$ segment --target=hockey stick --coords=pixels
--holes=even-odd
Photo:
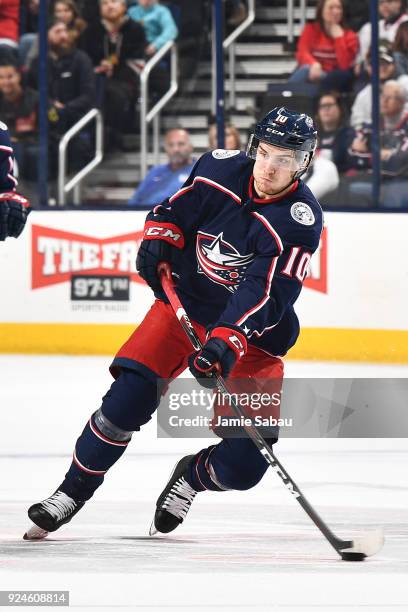
[[[273,451],[254,424],[248,424],[245,413],[229,392],[224,380],[221,376],[216,375],[217,385],[221,393],[228,394],[231,407],[236,416],[242,419],[243,426],[247,434],[272,468],[278,475],[286,487],[295,498],[328,541],[340,556],[347,561],[362,561],[367,557],[375,554],[383,547],[384,539],[382,528],[366,533],[351,540],[342,540],[335,535],[307,500],[294,481],[276,457]],[[158,269],[163,289],[179,321],[195,350],[200,350],[203,346],[192,324],[175,291],[174,283],[172,278],[170,265],[165,262],[160,262]]]

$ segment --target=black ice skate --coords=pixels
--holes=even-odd
[[[72,518],[83,506],[85,502],[76,501],[58,489],[52,496],[42,501],[31,506],[28,511],[28,515],[34,524],[24,535],[25,540],[41,539],[47,536],[49,532],[55,531],[63,525],[69,522]]]
[[[185,478],[186,471],[194,455],[190,455],[181,459],[176,465],[166,486],[157,501],[155,515],[149,531],[149,535],[154,535],[158,532],[163,533],[168,533],[172,531],[181,524],[186,516],[197,493],[190,485]]]

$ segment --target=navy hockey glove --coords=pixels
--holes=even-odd
[[[158,264],[162,261],[169,262],[173,269],[177,261],[180,251],[184,246],[184,237],[181,229],[174,224],[168,221],[167,217],[159,214],[149,213],[144,228],[144,237],[139,249],[136,262],[136,268],[139,274],[154,291],[159,291],[162,289],[160,280],[157,271]]]
[[[212,329],[209,336],[202,349],[189,357],[189,369],[196,379],[197,378],[202,385],[208,388],[214,388],[216,385],[215,373],[219,374],[225,379],[228,377],[235,364],[240,358],[244,356],[247,350],[247,339],[237,326],[228,326],[221,325]]]
[[[17,238],[23,230],[29,213],[31,211],[29,202],[26,198],[14,192],[7,192],[3,193],[0,193],[0,241],[4,241],[8,236]]]

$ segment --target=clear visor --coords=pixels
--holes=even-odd
[[[293,172],[298,172],[304,170],[307,166],[309,158],[309,152],[280,148],[282,149],[271,151],[268,150],[268,145],[258,140],[253,134],[249,142],[247,152],[248,156],[255,160],[260,160],[264,163],[277,169],[286,170]]]

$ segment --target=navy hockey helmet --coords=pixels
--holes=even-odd
[[[249,140],[247,151],[248,158],[256,159],[258,146],[260,141],[282,148],[294,151],[294,157],[297,163],[293,181],[297,180],[306,172],[315,152],[317,141],[317,132],[313,120],[309,115],[290,110],[285,107],[275,107],[264,116],[256,125],[254,131]]]

